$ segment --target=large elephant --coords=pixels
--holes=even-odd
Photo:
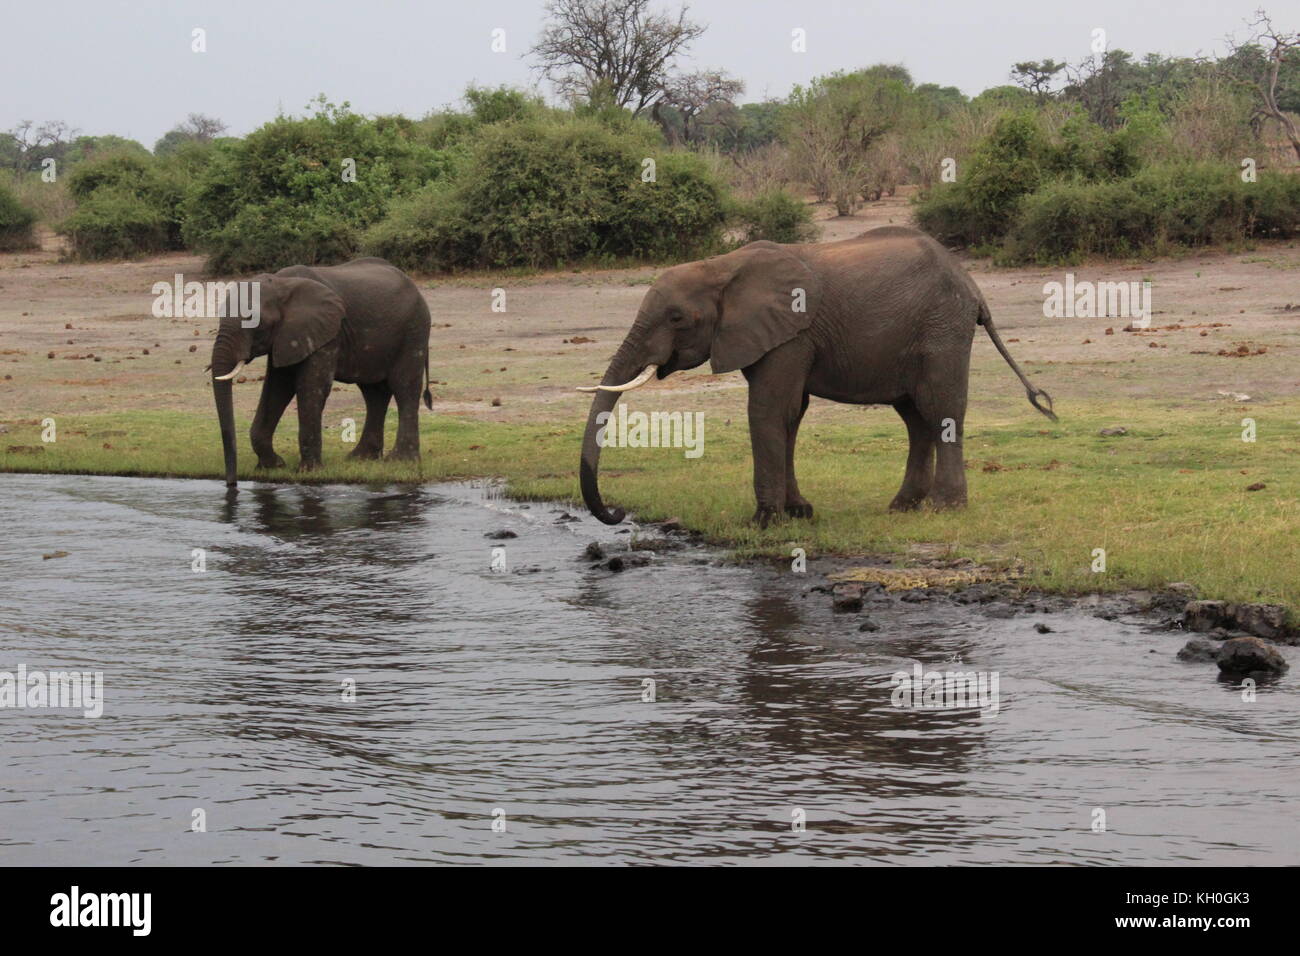
[[[610,363],[592,401],[579,465],[582,494],[591,512],[605,523],[619,523],[625,512],[605,507],[598,487],[599,427],[624,391],[709,361],[714,374],[741,369],[749,384],[748,411],[757,504],[754,520],[762,527],[783,511],[792,517],[812,517],[812,505],[800,494],[794,472],[794,442],[811,394],[847,404],[891,404],[904,420],[911,443],[904,478],[891,509],[914,509],[927,499],[939,507],[964,505],[967,496],[962,441],[971,345],[976,325],[981,325],[1024,385],[1032,405],[1054,421],[1050,396],[1030,383],[1000,340],[978,288],[949,252],[925,234],[905,227],[884,227],[838,243],[786,245],[760,240],[727,254],[667,269],[646,293],[634,323]]]
[[[321,463],[321,425],[324,406],[334,381],[359,384],[366,403],[366,419],[352,458],[379,458],[383,452],[384,421],[390,399],[395,399],[399,417],[396,443],[390,458],[419,459],[418,409],[422,386],[425,405],[433,407],[427,383],[430,314],[423,297],[411,278],[381,258],[363,258],[332,267],[293,266],[248,280],[259,284],[260,314],[246,321],[229,306],[220,323],[212,351],[211,372],[224,452],[226,485],[235,487],[237,458],[233,411],[232,381],[246,363],[262,355],[269,356],[262,393],[249,433],[260,469],[286,466],[272,446],[273,432],[290,401],[296,397],[299,427],[300,470],[316,469]]]

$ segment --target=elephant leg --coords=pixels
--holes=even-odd
[[[963,447],[964,418],[966,409],[969,356],[964,354],[959,360],[949,361],[933,371],[927,379],[927,387],[921,390],[916,401],[917,409],[932,435],[935,451],[934,481],[930,493],[930,501],[937,508],[964,507],[967,502],[967,488]]]
[[[794,454],[798,430],[809,403],[809,394],[804,393],[796,416],[788,429],[786,453],[786,470],[785,511],[787,515],[797,518],[811,518],[813,514],[813,506],[800,494],[794,472]]]
[[[793,435],[803,412],[807,363],[798,368],[777,349],[743,371],[749,383],[748,416],[753,462],[756,505],[753,521],[763,528],[782,514],[787,502],[787,475],[791,460]]]
[[[416,388],[406,388],[394,392],[398,414],[398,428],[396,442],[388,456],[389,460],[418,460],[420,456],[418,415],[419,403],[419,382]]]
[[[382,456],[384,440],[384,426],[387,410],[392,394],[385,382],[358,385],[366,402],[366,416],[361,437],[349,457],[353,459],[377,459]]]
[[[890,511],[914,510],[930,494],[934,475],[935,434],[930,425],[916,408],[911,399],[905,399],[893,406],[906,424],[909,441],[909,451],[903,483],[890,505]]]
[[[333,355],[323,355],[321,350],[299,364],[296,377],[297,407],[298,411],[300,460],[298,471],[310,471],[320,467],[322,460],[322,421],[325,404],[332,389],[334,364]]]
[[[283,468],[286,464],[283,458],[274,451],[273,444],[274,432],[284,412],[294,395],[294,376],[280,369],[268,368],[259,402],[250,431],[251,444],[258,459],[257,467],[262,469]]]

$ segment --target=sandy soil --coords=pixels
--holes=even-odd
[[[1095,263],[1071,269],[995,269],[983,260],[967,260],[1008,346],[1037,383],[1051,392],[1062,415],[1087,400],[1162,399],[1179,402],[1233,402],[1219,392],[1249,395],[1256,401],[1292,396],[1300,385],[1300,245],[1263,242],[1248,252],[1213,251],[1153,262]],[[0,422],[137,409],[211,410],[211,394],[204,370],[216,325],[211,320],[153,318],[152,283],[180,274],[201,279],[202,259],[182,253],[125,263],[63,264],[52,240],[39,252],[0,255]],[[528,276],[488,275],[449,279],[420,279],[435,322],[431,336],[434,413],[509,421],[582,420],[588,402],[573,387],[597,381],[658,270],[649,268],[563,271]],[[1045,318],[1043,283],[1063,280],[1068,270],[1080,281],[1153,281],[1152,331],[1123,333],[1124,319]],[[744,415],[744,380],[738,373],[713,378],[704,367],[652,386],[661,406]],[[972,378],[971,415],[996,418],[1032,415],[1012,374],[983,335],[976,338]],[[907,198],[901,196],[870,204],[854,216],[835,218],[830,209],[818,208],[823,241],[848,238],[875,226],[910,222]],[[327,413],[331,417],[359,416],[365,409],[356,387],[340,385]],[[246,421],[257,401],[260,360],[236,395]],[[818,401],[809,421],[830,421],[862,411]],[[491,312],[492,288],[506,289],[507,312]],[[1220,356],[1244,347],[1245,357]]]

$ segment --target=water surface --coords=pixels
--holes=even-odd
[[[508,502],[484,487],[367,488],[246,485],[231,499],[216,482],[0,474],[0,670],[102,670],[105,714],[92,720],[67,710],[0,709],[0,862],[8,864],[787,863],[1296,863],[1300,697],[1293,676],[1260,687],[1253,703],[1211,666],[1174,660],[1185,637],[1078,612],[991,617],[986,609],[940,603],[887,605],[871,613],[883,629],[866,634],[790,571],[722,566],[691,548],[615,574],[579,558],[589,540],[626,550],[631,536],[550,505]],[[919,661],[929,668],[999,673],[999,713],[893,707],[891,676]],[[505,570],[491,570],[492,548],[504,547]],[[193,549],[204,550],[206,571],[192,571]],[[191,831],[196,809],[205,815],[207,832]],[[1105,811],[1106,832],[1093,832],[1096,809]]]

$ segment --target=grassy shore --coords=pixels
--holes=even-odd
[[[1058,424],[1019,416],[1014,423],[974,415],[968,422],[966,451],[971,503],[965,511],[892,514],[885,509],[900,479],[906,448],[904,432],[890,413],[853,424],[809,422],[801,433],[797,465],[801,488],[818,511],[813,521],[789,521],[762,531],[747,523],[753,508],[748,436],[744,418],[706,417],[705,455],[692,461],[675,449],[606,449],[601,482],[607,501],[626,507],[642,522],[674,516],[740,555],[786,555],[796,546],[811,554],[905,554],[918,544],[938,545],[952,555],[1000,567],[1023,561],[1028,584],[1069,593],[1157,587],[1186,580],[1205,597],[1281,603],[1300,615],[1300,472],[1300,401],[1258,407],[1200,404],[1093,405]],[[259,473],[245,437],[241,439],[240,474],[246,480],[333,482],[414,482],[490,475],[503,476],[516,497],[580,501],[575,477],[582,422],[505,424],[428,415],[422,416],[422,463],[351,462],[337,429],[326,431],[324,468],[306,475],[296,474],[295,422],[286,418],[276,442],[291,468]],[[40,423],[16,422],[0,440],[0,471],[215,478],[221,474],[220,445],[213,416],[155,410],[59,418],[56,442],[42,443]],[[1119,420],[1128,425],[1127,435],[1103,438],[1098,430]],[[1257,441],[1242,441],[1242,418],[1256,420]],[[1095,549],[1105,549],[1105,572],[1093,571]]]

